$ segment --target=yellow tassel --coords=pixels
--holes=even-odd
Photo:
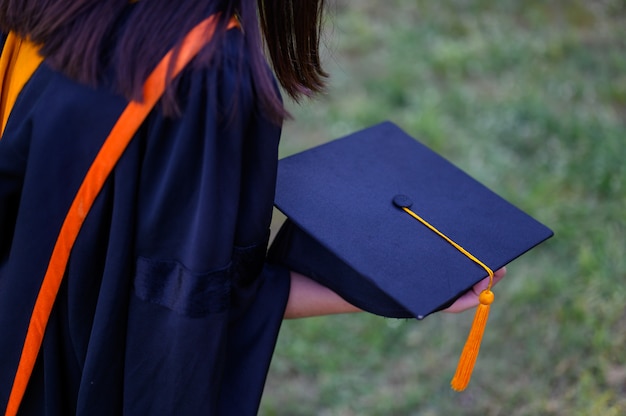
[[[480,304],[478,305],[472,326],[465,345],[459,360],[456,372],[451,382],[451,387],[456,391],[463,391],[468,386],[473,370],[479,351],[483,334],[488,318],[490,306],[494,299],[494,294],[489,288],[480,293],[479,299]]]

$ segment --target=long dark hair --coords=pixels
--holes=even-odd
[[[112,69],[116,75],[116,88],[129,99],[140,97],[143,82],[154,66],[167,50],[179,43],[184,35],[197,23],[212,13],[219,13],[220,21],[212,42],[197,59],[198,64],[208,64],[218,57],[212,45],[218,44],[230,17],[236,15],[240,18],[245,36],[244,41],[254,69],[256,90],[261,103],[276,120],[287,115],[265,66],[265,57],[263,51],[267,51],[277,78],[288,95],[295,99],[323,90],[326,74],[320,65],[319,46],[324,0],[141,0],[129,7],[130,0],[0,0],[0,29],[5,32],[12,31],[41,45],[40,51],[50,65],[80,82],[96,85],[103,80],[104,62],[112,62]],[[177,104],[171,87],[164,99],[166,108],[175,109]],[[121,19],[128,19],[122,32],[115,31]]]

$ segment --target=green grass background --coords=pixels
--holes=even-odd
[[[331,76],[328,92],[314,101],[290,106],[295,120],[286,123],[281,152],[285,156],[387,119],[393,121],[497,192],[554,229],[555,237],[510,264],[507,278],[495,289],[496,297],[473,378],[466,392],[456,393],[448,387],[474,314],[436,314],[423,321],[385,319],[365,314],[335,316],[285,322],[281,333],[259,414],[268,415],[626,415],[626,125],[626,1],[402,0],[343,0],[332,3],[325,30],[325,65]]]

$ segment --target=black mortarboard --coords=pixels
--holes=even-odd
[[[420,319],[447,306],[489,273],[436,233],[400,208],[406,206],[493,270],[497,270],[551,236],[552,231],[481,184],[390,122],[386,122],[281,160],[279,164],[275,204],[288,218],[278,234],[270,251],[270,258],[310,277],[329,287],[353,304],[372,313],[392,317],[415,317]]]

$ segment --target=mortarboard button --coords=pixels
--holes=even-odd
[[[393,198],[393,202],[396,207],[401,208],[410,208],[413,204],[413,203],[408,196],[402,194],[398,194]]]

